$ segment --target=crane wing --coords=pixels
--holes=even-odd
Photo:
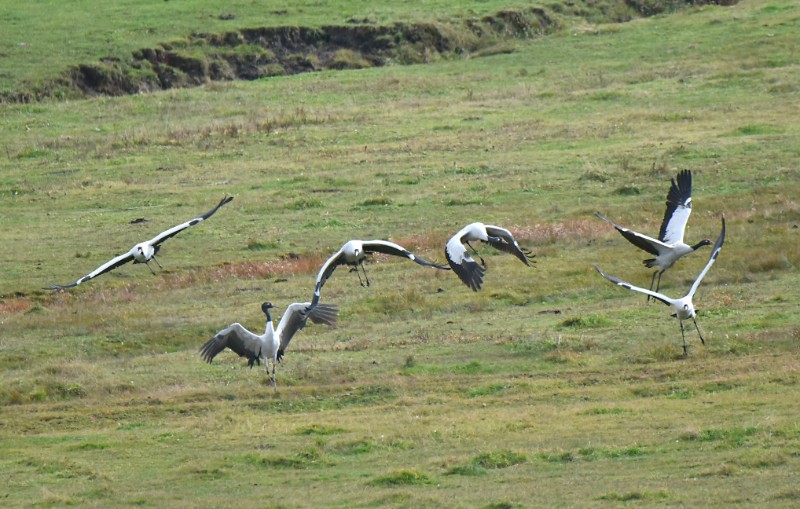
[[[674,301],[668,297],[660,293],[652,291],[651,290],[635,286],[629,283],[604,273],[597,265],[594,265],[595,270],[607,280],[626,289],[646,294],[668,305],[672,305]]]
[[[127,253],[118,256],[102,265],[87,275],[71,283],[64,285],[50,284],[49,289],[58,290],[73,287],[90,280],[96,277],[112,270],[134,259],[133,249]]]
[[[634,231],[630,230],[615,223],[599,212],[595,212],[596,216],[610,224],[628,241],[637,247],[655,256],[659,256],[661,254],[661,250],[669,247],[665,243],[653,238]]]
[[[725,240],[726,228],[725,218],[723,214],[722,219],[722,228],[719,236],[715,243],[708,261],[706,265],[696,279],[691,288],[688,295],[691,298],[696,291],[700,283],[715,261]]]
[[[200,354],[206,362],[211,363],[214,357],[226,348],[230,349],[242,357],[248,357],[250,368],[258,360],[261,355],[261,349],[263,344],[261,338],[249,331],[238,323],[234,323],[219,332],[199,349]]]
[[[336,267],[344,263],[344,247],[342,247],[325,262],[317,275],[314,294],[311,304],[312,307],[316,307],[319,301],[321,288],[333,273],[335,271]]]
[[[366,253],[374,253],[376,252],[396,256],[405,257],[421,265],[434,267],[445,270],[450,270],[449,267],[437,264],[426,260],[418,256],[399,245],[388,241],[380,240],[371,240],[369,241],[363,241],[362,245]]]
[[[670,189],[667,195],[665,213],[659,233],[658,239],[668,244],[682,243],[686,226],[692,209],[692,175],[690,170],[683,170],[677,174],[677,184],[675,178],[672,179]]]
[[[451,268],[462,281],[470,288],[474,291],[478,291],[482,285],[485,269],[471,257],[462,243],[461,238],[457,235],[449,240],[445,247],[445,252],[447,260]]]
[[[294,303],[288,306],[283,315],[275,333],[280,339],[280,343],[277,354],[277,359],[281,360],[291,340],[298,330],[303,328],[309,318],[315,323],[323,323],[331,326],[335,326],[338,316],[338,307],[334,305],[324,304],[319,304],[313,307],[311,303],[307,302],[305,303]]]
[[[530,267],[530,262],[534,257],[530,250],[522,249],[509,230],[497,226],[485,225],[488,236],[488,243],[495,248],[515,256]]]
[[[176,235],[185,229],[190,227],[202,221],[211,217],[219,208],[233,200],[233,196],[225,196],[219,203],[219,204],[209,211],[191,220],[173,227],[161,233],[149,241],[150,245],[155,246]]]

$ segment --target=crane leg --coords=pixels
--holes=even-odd
[[[697,330],[701,340],[702,344],[706,345],[705,344],[705,343],[701,330],[700,330],[695,318],[694,317],[692,318]]]
[[[684,356],[687,357],[688,355],[688,351],[686,342],[685,338],[685,334],[684,330],[683,321],[679,319],[679,322],[681,330],[683,342],[683,346]]]
[[[149,265],[149,261],[145,261],[145,263],[146,265],[153,275],[157,275],[156,274],[153,270],[151,266]]]
[[[269,377],[275,391],[277,391],[277,388],[275,376],[275,366],[276,362],[274,358],[273,359],[273,365],[272,372],[270,375],[269,366],[269,361],[270,360],[266,359],[265,360],[266,371]]]
[[[153,261],[154,259],[155,261],[160,268],[163,269],[163,267],[157,259],[154,254],[152,257]]]
[[[486,264],[485,261],[474,247],[467,241],[466,243],[468,247],[470,247],[474,253],[480,260],[483,267],[486,268]]]
[[[363,261],[358,265],[360,266],[362,271],[363,271],[366,284],[362,283],[362,286],[366,287],[370,287],[370,283]],[[358,272],[358,267],[357,265],[356,271]],[[359,275],[359,279],[361,283],[361,279]]]
[[[356,272],[359,279],[360,286],[365,287],[365,285],[362,279],[361,274],[358,268],[358,265],[356,265],[356,266],[350,269],[349,272]]]
[[[656,277],[658,274],[658,285],[660,285],[660,271],[656,271],[655,273],[654,271],[651,281],[650,290],[653,291],[659,291],[657,290],[653,290],[655,285],[657,289],[656,281]],[[652,301],[655,302],[655,298],[654,300],[650,295],[647,295],[647,299],[646,300],[648,303]]]

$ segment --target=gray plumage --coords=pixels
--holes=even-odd
[[[273,386],[276,388],[275,373],[275,365],[283,356],[290,342],[295,334],[304,327],[308,319],[315,323],[335,326],[338,316],[338,309],[336,305],[320,304],[312,308],[311,303],[293,303],[287,307],[276,330],[273,326],[270,310],[273,306],[270,302],[264,302],[261,307],[267,318],[265,334],[259,335],[251,332],[238,323],[234,323],[219,332],[199,349],[202,357],[206,362],[211,363],[215,356],[227,348],[241,356],[248,358],[248,364],[252,368],[255,363],[260,364],[262,359]],[[269,373],[269,360],[272,360],[272,374]]]

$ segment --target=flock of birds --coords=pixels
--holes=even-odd
[[[318,272],[311,301],[291,303],[284,312],[278,326],[274,327],[270,311],[274,306],[269,302],[262,303],[262,310],[266,316],[266,328],[263,334],[255,334],[236,322],[221,330],[198,350],[208,364],[226,348],[247,359],[251,368],[263,360],[272,385],[277,390],[275,375],[276,364],[281,361],[292,338],[310,320],[314,323],[335,326],[338,315],[337,305],[320,303],[322,287],[340,265],[349,266],[351,272],[356,272],[361,287],[371,286],[364,263],[368,255],[377,253],[405,258],[422,266],[454,272],[466,286],[476,292],[481,289],[487,265],[472,243],[483,242],[500,251],[511,254],[530,267],[535,255],[520,246],[508,229],[476,222],[467,225],[450,238],[445,245],[446,266],[423,259],[398,244],[383,240],[350,240],[326,260]],[[649,289],[638,287],[605,273],[595,265],[597,272],[609,281],[626,289],[646,294],[648,301],[652,298],[672,307],[680,325],[685,356],[687,348],[683,322],[691,318],[702,342],[706,343],[696,321],[696,312],[692,299],[700,283],[718,256],[725,238],[725,218],[722,216],[722,230],[714,245],[708,261],[684,297],[673,299],[659,292],[662,275],[681,258],[711,243],[707,238],[691,246],[683,242],[684,231],[692,209],[692,176],[690,170],[683,170],[672,180],[666,203],[667,207],[657,239],[617,225],[598,212],[597,216],[610,224],[628,241],[656,257],[644,260],[645,267],[655,268]],[[48,288],[57,291],[77,286],[129,262],[145,264],[155,274],[149,263],[151,259],[163,269],[156,256],[163,242],[184,230],[209,218],[234,198],[226,195],[214,208],[203,214],[169,229],[149,240],[137,244],[127,252],[113,258],[86,275],[66,285],[51,284]],[[472,257],[470,250],[478,257],[480,263]]]

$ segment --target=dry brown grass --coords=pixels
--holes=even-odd
[[[605,223],[596,219],[576,219],[563,222],[539,223],[532,225],[516,225],[509,228],[518,240],[524,240],[537,245],[544,245],[556,243],[565,240],[571,241],[576,240],[599,238],[608,235],[609,229]]]
[[[33,306],[30,300],[25,298],[12,298],[10,299],[6,299],[0,300],[0,315],[9,315],[24,312],[28,310]]]

